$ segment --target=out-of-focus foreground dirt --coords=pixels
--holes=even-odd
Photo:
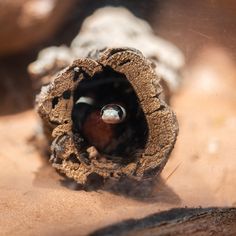
[[[61,183],[62,178],[47,163],[40,155],[29,141],[35,132],[38,120],[35,113],[32,109],[19,113],[0,117],[0,164],[1,168],[0,175],[0,210],[1,214],[0,221],[0,235],[83,235],[105,226],[130,218],[140,218],[152,213],[176,207],[236,206],[236,149],[235,145],[236,121],[236,96],[235,92],[236,82],[236,66],[230,51],[219,44],[210,42],[194,51],[193,59],[187,65],[181,90],[172,99],[173,108],[176,112],[179,120],[180,132],[176,146],[162,174],[153,189],[152,199],[137,199],[104,191],[96,191],[90,192],[70,190]]]

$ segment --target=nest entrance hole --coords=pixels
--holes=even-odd
[[[128,163],[134,160],[139,152],[145,147],[148,135],[148,127],[144,113],[140,105],[138,97],[132,86],[124,74],[119,73],[108,67],[104,67],[103,71],[96,74],[91,78],[87,76],[80,82],[74,93],[74,104],[72,113],[73,131],[75,137],[79,134],[83,137],[81,142],[77,145],[84,150],[94,145],[100,156],[104,157],[115,162]],[[123,122],[116,124],[106,124],[101,118],[101,109],[108,104],[117,104],[122,106],[126,111],[126,117]],[[77,102],[81,100],[83,102]]]

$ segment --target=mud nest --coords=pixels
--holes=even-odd
[[[51,154],[50,161],[57,170],[78,183],[86,186],[93,180],[104,182],[108,179],[118,180],[123,177],[139,180],[152,177],[160,172],[165,164],[175,143],[178,131],[178,125],[175,115],[168,105],[161,98],[162,89],[159,83],[159,78],[155,73],[150,63],[139,51],[129,48],[110,48],[91,52],[87,58],[79,59],[59,73],[48,85],[43,87],[37,98],[37,110],[43,122],[44,131],[51,147]],[[101,118],[104,107],[114,105],[125,109],[117,112],[123,122],[112,124],[104,122]]]

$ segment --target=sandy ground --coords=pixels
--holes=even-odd
[[[236,206],[236,148],[235,144],[236,122],[236,96],[235,92],[236,80],[235,66],[226,50],[216,47],[201,50],[193,62],[186,70],[182,89],[172,99],[173,107],[177,114],[180,126],[180,132],[176,146],[160,178],[153,187],[152,198],[137,199],[105,191],[95,191],[89,192],[72,190],[62,184],[62,178],[50,167],[46,161],[29,142],[37,126],[37,118],[35,112],[31,110],[13,115],[0,117],[0,141],[1,145],[0,154],[0,187],[1,191],[0,198],[0,235],[85,235],[107,225],[131,218],[140,218],[156,212],[176,207],[221,206]]]

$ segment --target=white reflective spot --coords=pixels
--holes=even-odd
[[[101,117],[104,122],[110,124],[117,124],[122,122],[126,117],[126,113],[125,109],[121,106],[116,104],[109,104],[104,107],[103,106],[102,113],[102,117]],[[120,108],[120,111],[119,110]],[[119,114],[120,113],[120,116]]]
[[[112,124],[116,124],[121,122],[121,118],[119,116],[118,111],[117,111],[113,109],[106,109],[105,111],[104,109],[102,116],[102,120],[106,123]]]
[[[85,103],[91,105],[95,104],[94,103],[94,102],[93,98],[89,97],[80,97],[76,102],[75,104],[81,103]]]

